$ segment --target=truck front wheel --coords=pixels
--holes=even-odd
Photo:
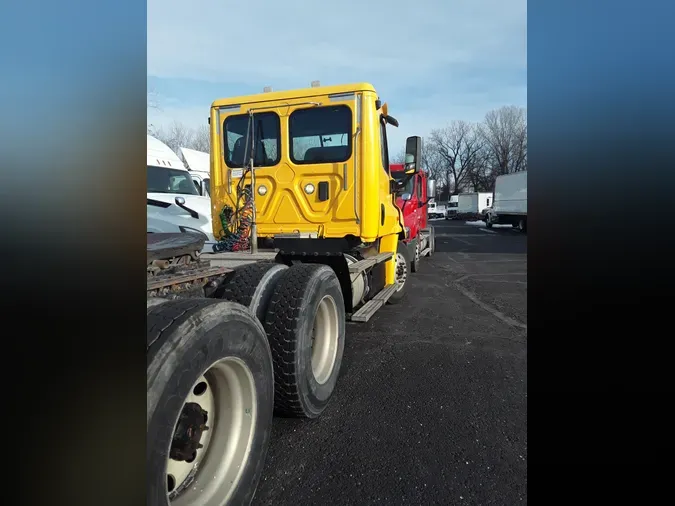
[[[526,218],[520,218],[518,221],[517,225],[517,229],[521,232],[526,232],[527,230],[527,222]]]
[[[411,260],[409,250],[405,243],[399,241],[395,257],[396,259],[396,272],[395,276],[396,290],[390,297],[387,302],[391,304],[399,303],[405,296],[407,283],[411,267]]]
[[[414,256],[411,263],[411,272],[414,273],[418,272],[420,263],[420,258],[421,250],[419,236],[414,240]]]
[[[344,350],[346,318],[343,294],[339,281],[333,269],[325,265],[307,263],[295,265],[284,271],[274,289],[264,323],[270,343],[274,361],[275,389],[274,406],[278,415],[291,417],[316,418],[324,411],[333,393],[338,379]]]
[[[147,503],[153,506],[167,506],[174,502],[190,506],[216,506],[250,504],[262,473],[271,432],[273,405],[273,374],[271,353],[263,327],[246,308],[238,304],[210,299],[169,300],[147,308]]]
[[[435,252],[435,229],[432,225],[430,228],[429,245],[429,251],[428,256],[431,257]]]

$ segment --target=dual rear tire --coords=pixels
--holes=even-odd
[[[324,411],[336,386],[344,350],[345,328],[345,309],[341,288],[334,271],[326,265],[302,264],[291,267],[272,263],[257,263],[237,269],[214,293],[215,299],[154,300],[147,305],[147,334],[147,431],[147,500],[149,505],[219,506],[250,503],[262,473],[270,437],[273,411],[282,416],[316,418]]]
[[[216,506],[250,503],[262,472],[271,432],[273,394],[274,390],[272,358],[263,327],[246,308],[238,304],[208,299],[169,300],[147,308],[147,445],[146,449],[147,475],[147,505],[166,506],[172,503],[190,506]]]
[[[256,263],[239,268],[216,292],[217,296],[249,307],[263,325],[267,336],[273,358],[275,387],[274,406],[275,413],[281,416],[315,418],[323,412],[335,388],[344,350],[345,330],[345,308],[341,287],[335,272],[326,265],[305,263],[291,266],[273,263]]]

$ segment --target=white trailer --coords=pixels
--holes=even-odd
[[[492,193],[486,192],[471,192],[458,195],[458,202],[457,215],[462,218],[467,219],[476,219],[480,217],[481,213],[485,208],[490,206],[493,197]]]
[[[201,253],[213,252],[213,245],[217,243],[213,233],[211,206],[211,199],[200,195],[190,173],[175,153],[164,143],[148,134],[147,142],[147,233],[192,233],[202,236],[204,240],[204,248]]]
[[[495,224],[510,224],[522,231],[526,231],[527,227],[527,170],[514,173],[498,176],[495,183],[494,198],[494,202],[491,209],[486,216],[486,224],[488,228]]]
[[[196,187],[202,196],[210,197],[210,154],[208,153],[182,147],[180,149],[186,165],[191,174]]]

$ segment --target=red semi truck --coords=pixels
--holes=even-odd
[[[404,242],[410,250],[411,266],[411,271],[416,272],[419,266],[420,258],[424,256],[431,256],[435,250],[435,234],[434,227],[428,224],[428,216],[427,203],[433,196],[435,192],[435,180],[430,180],[424,171],[409,175],[405,173],[404,164],[390,164],[390,171],[393,179],[397,181],[398,187],[396,194],[396,203],[403,213],[405,226],[407,234],[407,238]]]

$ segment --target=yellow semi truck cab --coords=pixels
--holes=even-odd
[[[373,86],[365,83],[275,92],[217,100],[211,107],[212,151],[221,155],[212,157],[214,220],[218,229],[218,215],[225,204],[236,208],[238,196],[237,189],[253,154],[256,187],[253,191],[257,216],[258,237],[271,237],[282,234],[300,234],[307,237],[340,238],[351,235],[370,243],[380,236],[403,231],[399,212],[391,197],[386,130],[386,104],[382,105]],[[251,184],[251,174],[247,172],[244,184]],[[215,230],[216,235],[222,235],[222,230]]]
[[[308,255],[349,253],[352,249],[369,245],[375,249],[374,253],[390,252],[396,255],[398,241],[405,238],[404,219],[394,200],[395,183],[389,172],[387,127],[399,125],[388,113],[387,105],[381,102],[374,87],[367,83],[351,84],[262,93],[213,101],[210,112],[211,138],[212,211],[215,238],[223,237],[220,215],[224,208],[230,208],[234,214],[241,208],[245,189],[252,194],[255,204],[257,237],[274,239],[276,247]],[[421,138],[412,136],[407,143],[410,170],[415,172],[421,149]],[[395,282],[396,259],[385,263],[387,285]],[[288,246],[288,239],[311,239],[291,243],[302,247]],[[364,258],[374,252],[363,250]]]

